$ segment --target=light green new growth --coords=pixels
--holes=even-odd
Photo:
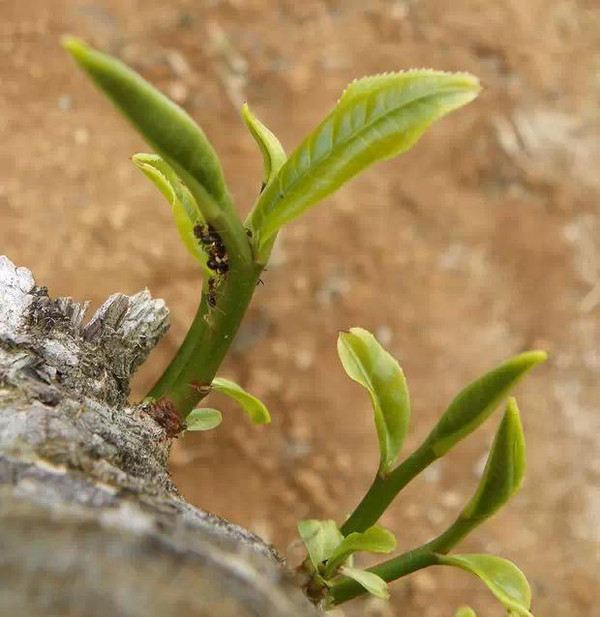
[[[287,159],[285,152],[281,144],[277,138],[251,111],[247,103],[244,103],[242,110],[242,116],[252,136],[255,140],[260,149],[263,156],[264,173],[263,182],[263,189],[271,183]]]
[[[454,74],[427,70],[415,70],[367,78],[357,81],[348,88],[334,109],[291,155],[272,182],[261,195],[247,222],[256,236],[259,261],[267,258],[271,239],[284,224],[295,218],[311,206],[332,193],[344,183],[374,162],[396,156],[410,148],[432,122],[473,100],[480,91],[478,79],[462,72]]]
[[[445,454],[457,443],[474,430],[489,417],[501,400],[505,398],[527,371],[547,359],[547,354],[542,351],[530,351],[518,355],[504,363],[477,380],[470,384],[457,395],[425,441],[426,446],[431,448],[437,459]]]
[[[531,606],[531,590],[526,578],[519,568],[509,561],[492,555],[482,554],[438,556],[438,564],[460,568],[480,578],[509,612],[516,617],[533,617],[529,610]]]
[[[348,376],[368,390],[372,403],[380,450],[380,460],[379,473],[385,475],[396,460],[405,438],[410,419],[410,404],[408,388],[402,370],[395,359],[382,347],[372,334],[362,328],[352,328],[347,332],[339,333],[337,348],[339,357]]]
[[[540,351],[530,351],[514,357],[470,384],[458,394],[424,442],[406,459],[384,477],[377,476],[364,498],[341,528],[345,535],[355,531],[362,531],[376,523],[400,491],[421,472],[472,432],[488,418],[503,398],[507,396],[525,374],[535,366],[546,359],[547,355]]]
[[[172,214],[182,241],[190,253],[202,266],[205,273],[210,273],[206,265],[208,255],[202,249],[193,231],[195,224],[205,224],[197,204],[188,189],[164,160],[158,155],[140,153],[133,156],[132,161],[151,181],[160,191],[172,206]]]
[[[523,480],[525,469],[525,442],[517,404],[514,398],[510,397],[505,414],[495,437],[483,474],[476,493],[461,513],[461,517],[465,519],[480,519],[487,518],[492,515],[506,503],[520,488]]]
[[[467,606],[463,606],[458,609],[457,610],[454,617],[477,617],[475,612],[472,608]]]
[[[148,400],[159,402],[166,399],[184,418],[207,393],[239,327],[271,250],[278,231],[284,224],[324,197],[371,163],[401,153],[410,147],[433,121],[476,97],[480,87],[473,76],[429,71],[413,71],[366,78],[350,85],[336,107],[316,130],[300,146],[288,160],[283,148],[273,133],[254,116],[246,104],[242,110],[243,118],[263,154],[265,187],[249,217],[246,229],[235,211],[217,155],[204,133],[185,111],[117,59],[94,49],[75,37],[66,37],[62,44],[75,60],[156,151],[157,155],[136,155],[134,161],[171,203],[176,224],[186,247],[204,267],[205,280],[197,313],[184,340],[170,364],[148,395]],[[218,234],[226,252],[227,268],[214,277],[215,266],[206,247],[199,247],[192,230],[196,224],[209,226]],[[382,467],[383,471],[393,462],[398,436],[389,431]]]
[[[386,582],[379,576],[367,570],[356,569],[348,566],[341,567],[341,574],[350,579],[355,581],[368,592],[372,595],[381,599],[387,600],[389,597],[389,593]]]
[[[210,408],[201,408],[193,410],[186,418],[185,421],[187,431],[205,431],[214,429],[222,423],[222,415],[218,410]]]
[[[396,540],[394,535],[389,531],[382,527],[374,526],[361,533],[354,533],[343,538],[333,552],[329,555],[324,572],[324,578],[329,578],[334,574],[338,567],[347,562],[350,557],[355,553],[360,552],[366,552],[384,554],[392,552],[396,547]]]
[[[216,377],[212,383],[211,388],[220,392],[226,395],[239,403],[254,424],[267,424],[271,422],[270,414],[267,408],[258,398],[254,397],[233,381],[223,378]]]

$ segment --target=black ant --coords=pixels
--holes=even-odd
[[[193,229],[194,235],[204,247],[209,258],[207,261],[207,267],[218,274],[223,275],[227,273],[229,269],[227,252],[220,236],[211,225],[205,226],[200,224],[196,224]]]

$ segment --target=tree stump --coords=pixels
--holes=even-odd
[[[127,404],[130,377],[168,328],[168,311],[163,301],[152,299],[147,290],[132,296],[113,294],[84,326],[86,306],[67,298],[50,299],[45,288],[37,286],[29,269],[15,267],[6,257],[0,257],[0,614],[13,617],[62,616],[93,617],[176,617],[313,616],[317,614],[286,573],[275,551],[248,531],[189,505],[179,495],[166,470],[170,445],[169,433],[139,405]]]

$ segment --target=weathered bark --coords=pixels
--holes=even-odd
[[[37,287],[30,272],[0,256],[0,614],[15,616],[183,616],[191,615],[220,617],[313,615],[314,611],[285,574],[275,552],[258,538],[239,527],[188,505],[178,494],[166,470],[170,441],[164,429],[141,407],[127,404],[129,378],[168,328],[168,312],[163,302],[143,292],[131,297],[113,294],[84,327],[85,308],[68,298],[51,299],[44,288]]]

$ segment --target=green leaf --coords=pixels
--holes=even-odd
[[[461,514],[462,519],[481,519],[488,518],[504,505],[519,489],[522,483],[525,469],[525,443],[518,408],[514,399],[510,397],[505,414],[496,434],[483,474],[476,492]]]
[[[441,457],[457,443],[473,431],[485,420],[489,417],[501,400],[505,398],[527,371],[547,359],[547,354],[542,351],[529,351],[516,356],[489,372],[466,387],[456,396],[427,438],[425,443],[432,449],[436,457]]]
[[[496,597],[510,613],[522,617],[533,617],[529,611],[531,604],[531,590],[526,578],[522,572],[510,561],[489,554],[472,554],[466,555],[438,556],[440,565],[446,565],[460,568],[475,575],[482,580]]]
[[[373,526],[361,533],[358,532],[352,533],[345,537],[333,552],[328,560],[325,572],[325,578],[330,578],[341,564],[345,563],[350,556],[357,552],[364,551],[374,553],[389,553],[396,548],[396,540],[394,535],[388,530],[378,526]]]
[[[267,424],[271,422],[270,413],[264,404],[257,398],[250,394],[234,382],[223,378],[215,377],[212,382],[212,388],[228,396],[238,402],[246,412],[254,424]]]
[[[376,574],[368,571],[344,566],[340,571],[343,575],[354,580],[367,590],[371,594],[376,597],[382,599],[389,599],[389,594],[386,582]]]
[[[325,560],[327,560],[336,548],[344,538],[334,520],[305,520],[298,523],[298,531],[308,551],[310,559],[316,570],[320,568]]]
[[[232,209],[231,199],[227,190],[217,155],[203,132],[187,113],[123,63],[112,57],[96,50],[75,37],[66,37],[62,44],[79,65],[165,160],[187,184],[203,213],[214,217],[221,208]]]
[[[285,224],[328,195],[372,163],[398,155],[411,147],[432,122],[473,100],[481,90],[476,78],[465,73],[449,73],[427,70],[414,70],[370,77],[354,82],[346,91],[334,109],[316,129],[306,137],[281,168],[275,179],[263,193],[250,216],[249,223],[259,240],[259,249],[268,246],[270,238]]]
[[[242,110],[242,116],[252,136],[258,145],[263,155],[264,171],[263,188],[269,185],[287,159],[285,152],[281,144],[277,138],[251,111],[247,103],[244,103]]]
[[[404,375],[396,360],[386,351],[381,346],[372,334],[362,328],[352,328],[347,332],[340,332],[338,339],[338,353],[345,370],[349,377],[367,389],[371,398],[374,411],[375,422],[380,448],[380,473],[385,474],[395,462],[404,440],[408,427],[410,416],[410,405],[408,389]]]
[[[458,609],[455,614],[455,617],[476,617],[476,613],[475,612],[472,608],[467,606],[463,606]]]
[[[198,409],[194,409],[185,419],[186,427],[186,431],[205,431],[213,429],[220,425],[222,421],[222,415],[218,410],[210,408],[202,408]]]
[[[193,197],[181,180],[165,161],[159,155],[139,153],[131,157],[134,163],[153,183],[170,203],[172,207],[172,213],[180,236],[184,244],[193,257],[205,267],[206,266],[207,256],[194,234],[194,226],[199,223],[204,224],[204,220]]]

